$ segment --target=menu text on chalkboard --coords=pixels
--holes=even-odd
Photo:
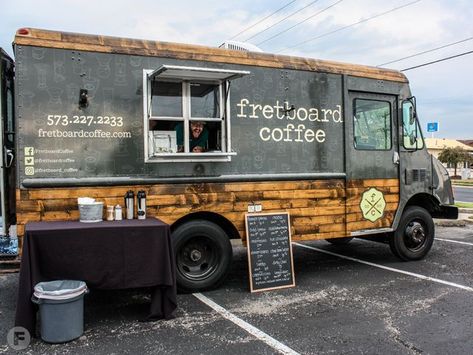
[[[281,212],[278,213],[246,214],[246,223],[248,259],[250,276],[250,288],[251,292],[255,292],[295,286],[294,272],[290,228],[289,212]]]

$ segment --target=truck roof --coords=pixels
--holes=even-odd
[[[147,56],[165,57],[192,60],[200,60],[212,62],[247,65],[265,67],[304,70],[328,73],[345,74],[360,77],[407,83],[408,81],[405,75],[399,71],[375,67],[301,57],[241,51],[195,45],[155,41],[76,33],[55,31],[31,28],[22,28],[17,31],[14,44],[74,50]]]

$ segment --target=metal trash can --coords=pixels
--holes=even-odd
[[[34,293],[32,297],[32,301],[39,305],[40,315],[40,330],[42,340],[49,343],[61,343],[73,340],[79,337],[83,334],[83,297],[88,291],[86,284],[82,281],[68,280],[55,280],[57,281],[44,282],[38,283],[34,288]]]

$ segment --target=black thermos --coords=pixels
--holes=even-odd
[[[140,190],[142,191],[138,191],[137,195],[138,211],[137,210],[138,219],[146,219],[146,195],[145,191],[144,191]]]

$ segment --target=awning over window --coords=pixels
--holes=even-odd
[[[160,78],[164,79],[168,78],[188,80],[232,80],[250,74],[250,71],[220,69],[212,68],[190,67],[170,65],[162,65],[162,66],[148,74],[149,79],[155,79]]]

